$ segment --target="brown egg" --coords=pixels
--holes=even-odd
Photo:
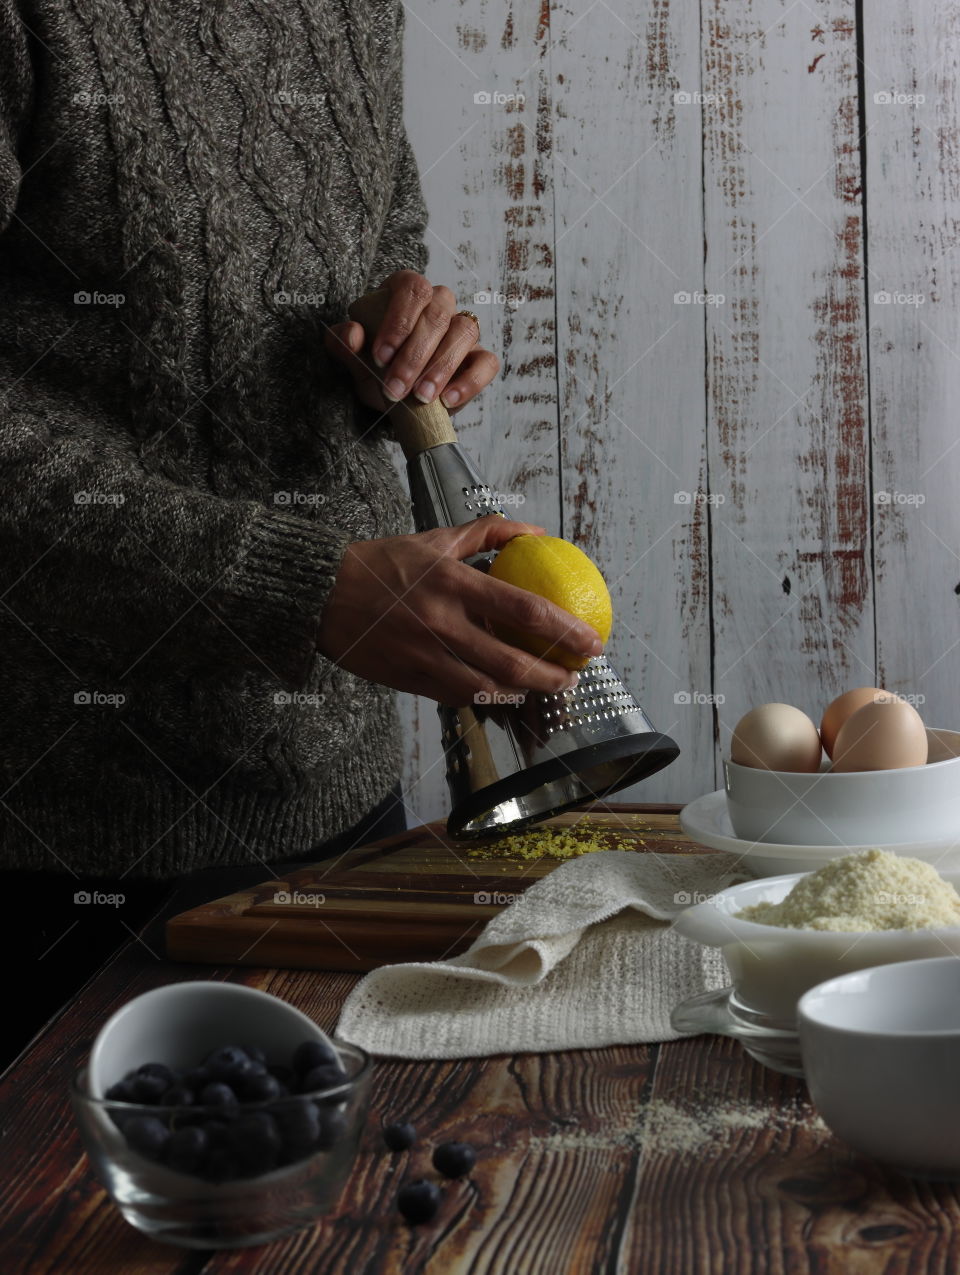
[[[820,740],[812,720],[799,709],[783,703],[769,703],[757,707],[742,717],[735,727],[731,743],[731,761],[741,765],[770,770],[797,772],[814,772],[819,769],[821,758]]]
[[[829,757],[833,757],[834,742],[841,728],[849,717],[860,708],[887,693],[876,687],[861,687],[849,691],[834,699],[825,710],[820,725],[820,735],[823,747]]]
[[[928,743],[924,724],[916,710],[904,700],[889,698],[865,704],[849,717],[841,728],[834,742],[833,771],[840,772],[896,769],[923,765],[927,761]]]

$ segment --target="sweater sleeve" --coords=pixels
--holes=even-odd
[[[404,268],[424,273],[430,256],[424,238],[428,216],[415,156],[404,125],[403,52],[403,36],[405,24],[404,7],[397,5],[394,32],[387,53],[386,73],[389,98],[389,117],[394,138],[394,163],[391,202],[369,275],[369,288],[377,287],[391,274]]]
[[[0,606],[27,628],[57,628],[103,643],[113,651],[122,670],[143,660],[175,663],[186,671],[213,666],[247,668],[271,675],[287,688],[304,686],[315,659],[320,617],[347,544],[355,537],[340,529],[249,500],[227,500],[146,474],[124,450],[103,441],[110,435],[77,405],[13,380],[6,359],[0,356],[0,382],[10,387],[0,414]]]
[[[81,386],[62,386],[25,363],[22,350],[0,345],[0,607],[56,653],[50,631],[60,629],[104,645],[124,670],[144,660],[176,661],[179,668],[240,667],[269,673],[288,688],[302,687],[314,665],[320,616],[347,544],[355,538],[340,529],[251,500],[227,500],[147,473],[137,460],[136,445],[125,425],[86,400]],[[18,142],[28,128],[34,89],[26,33],[11,0],[0,0],[0,236],[15,222],[21,177]]]
[[[392,273],[406,268],[425,274],[429,258],[429,251],[424,241],[424,232],[429,219],[422,191],[415,157],[405,130],[401,129],[398,158],[394,174],[393,195],[387,218],[370,272],[370,287],[377,287]]]

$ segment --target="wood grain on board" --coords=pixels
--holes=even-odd
[[[358,971],[396,962],[446,959],[468,948],[486,923],[530,884],[551,872],[560,860],[548,857],[525,861],[499,855],[495,843],[480,847],[450,840],[441,823],[420,827],[257,885],[182,913],[166,923],[166,954],[172,960]],[[620,804],[588,811],[569,812],[544,822],[543,827],[595,839],[611,848],[684,853],[696,849],[681,830],[675,809],[647,810]]]

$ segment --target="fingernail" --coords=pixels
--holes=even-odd
[[[429,403],[433,400],[436,390],[435,384],[428,380],[420,382],[413,392],[416,398],[425,403]]]
[[[579,674],[574,671],[561,689],[566,690],[572,690],[579,684]]]
[[[595,639],[589,643],[581,653],[589,657],[598,655],[603,651],[603,646],[599,639]]]
[[[373,354],[374,360],[378,366],[383,367],[391,360],[395,353],[395,348],[389,345],[379,345]]]
[[[396,401],[400,400],[405,394],[405,386],[403,382],[397,378],[391,378],[384,384],[384,392],[386,396]]]
[[[459,402],[462,397],[460,391],[454,389],[452,390],[446,390],[441,396],[441,400],[446,407],[454,406]]]

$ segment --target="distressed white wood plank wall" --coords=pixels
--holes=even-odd
[[[740,716],[756,704],[776,699],[801,707],[817,722],[831,697],[852,686],[872,683],[874,639],[870,570],[867,398],[855,13],[852,0],[794,4],[786,0],[754,0],[750,5],[714,0],[704,9],[703,50],[704,92],[717,95],[717,106],[704,106],[706,286],[724,302],[706,307],[710,486],[724,501],[707,509],[711,527],[715,688],[725,698],[720,711],[722,749]]]
[[[518,513],[584,545],[611,580],[617,614],[609,653],[660,728],[673,734],[684,751],[676,763],[623,798],[684,801],[717,785],[718,760],[739,714],[764,699],[787,699],[815,715],[835,692],[882,677],[895,689],[927,696],[930,725],[960,721],[956,676],[960,567],[956,493],[960,451],[950,411],[960,370],[957,336],[957,18],[947,0],[934,0],[913,16],[890,0],[871,2],[860,34],[864,66],[859,82],[855,0],[711,0],[699,7],[654,0],[406,0],[406,116],[430,211],[430,279],[448,284],[483,321],[483,339],[503,360],[501,379],[455,419],[464,444]],[[409,822],[445,816],[447,798],[434,704],[401,697],[408,748],[405,778]],[[860,137],[865,124],[868,186],[866,280]],[[880,92],[927,95],[926,105],[873,102]],[[881,291],[925,294],[921,305],[871,300]]]
[[[695,495],[705,488],[704,377],[690,372],[704,363],[703,307],[675,299],[703,292],[703,216],[701,190],[701,109],[692,99],[699,87],[699,16],[694,6],[655,4],[586,7],[575,0],[553,5],[554,165],[559,413],[563,460],[563,532],[598,561],[611,587],[616,618],[608,655],[658,727],[678,740],[686,775],[713,776],[712,712],[701,700],[711,686],[706,507]],[[622,793],[622,799],[673,800],[682,778],[672,768]]]
[[[509,5],[474,0],[457,6],[438,0],[419,0],[406,6],[406,117],[430,214],[428,275],[434,283],[446,283],[481,320],[484,345],[498,352],[503,367],[499,379],[454,419],[461,441],[484,475],[517,514],[556,528],[560,520],[556,391],[553,251],[554,227],[550,126],[555,104],[549,73],[550,28],[537,4]],[[404,781],[408,823],[445,816],[449,808],[435,703],[402,696],[402,710],[408,748]]]
[[[929,725],[952,727],[960,720],[960,597],[960,423],[956,407],[960,399],[960,106],[958,99],[960,10],[948,0],[928,0],[921,5],[903,7],[886,0],[865,6],[863,58],[866,84],[868,273],[871,405],[874,430],[873,486],[879,667],[890,686],[923,697],[919,710]]]

